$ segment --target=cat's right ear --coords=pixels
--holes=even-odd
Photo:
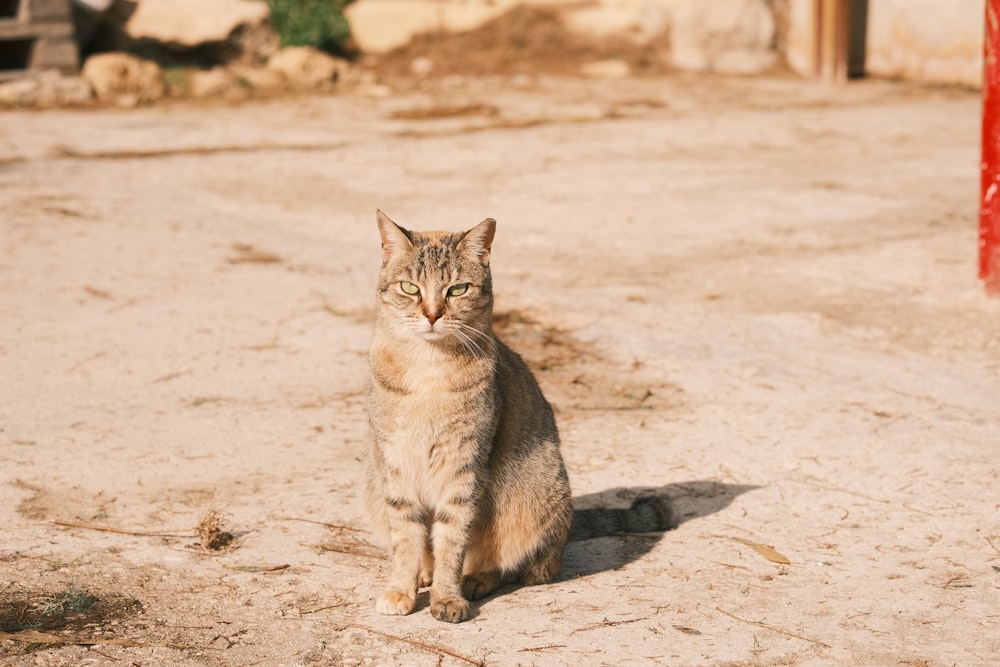
[[[409,232],[395,223],[385,214],[381,210],[377,210],[376,214],[382,245],[383,263],[387,262],[394,255],[412,248],[412,241],[409,235]]]

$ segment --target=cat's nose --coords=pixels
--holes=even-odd
[[[428,322],[432,325],[440,318],[440,314],[435,312],[430,312],[426,314]]]

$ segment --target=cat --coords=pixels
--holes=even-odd
[[[493,297],[489,258],[497,222],[490,217],[464,233],[408,231],[380,211],[376,214],[382,245],[382,263],[377,286],[376,322],[369,352],[371,379],[369,414],[373,438],[366,469],[366,510],[376,531],[390,546],[390,572],[386,589],[376,599],[377,612],[401,616],[413,611],[418,587],[430,586],[430,613],[439,620],[458,623],[470,617],[469,601],[482,598],[507,583],[540,584],[551,582],[560,568],[563,550],[572,530],[574,540],[626,531],[666,530],[675,522],[669,507],[662,499],[641,499],[629,510],[572,512],[569,482],[553,412],[526,363],[495,336],[492,323]]]

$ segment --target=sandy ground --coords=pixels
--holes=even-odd
[[[445,78],[427,89],[374,100],[359,94],[279,100],[234,107],[177,104],[138,109],[0,113],[0,487],[0,662],[44,665],[987,665],[1000,663],[1000,301],[985,298],[975,278],[979,100],[976,94],[868,81],[837,89],[786,79],[729,80],[681,77],[608,82]],[[474,619],[455,627],[431,619],[424,594],[411,617],[379,617],[372,606],[386,568],[361,519],[358,484],[366,442],[366,355],[379,254],[375,208],[414,228],[464,229],[491,215],[499,221],[492,262],[503,334],[533,365],[557,412],[578,503],[622,504],[652,487],[673,497],[684,523],[667,535],[605,538],[569,545],[559,582],[505,591],[477,605]],[[223,549],[207,549],[196,532],[212,511],[235,541]]]

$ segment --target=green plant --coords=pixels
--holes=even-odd
[[[310,46],[327,51],[342,52],[346,41],[350,36],[350,27],[343,11],[352,0],[267,0],[270,11],[270,23],[280,37],[280,46]]]

